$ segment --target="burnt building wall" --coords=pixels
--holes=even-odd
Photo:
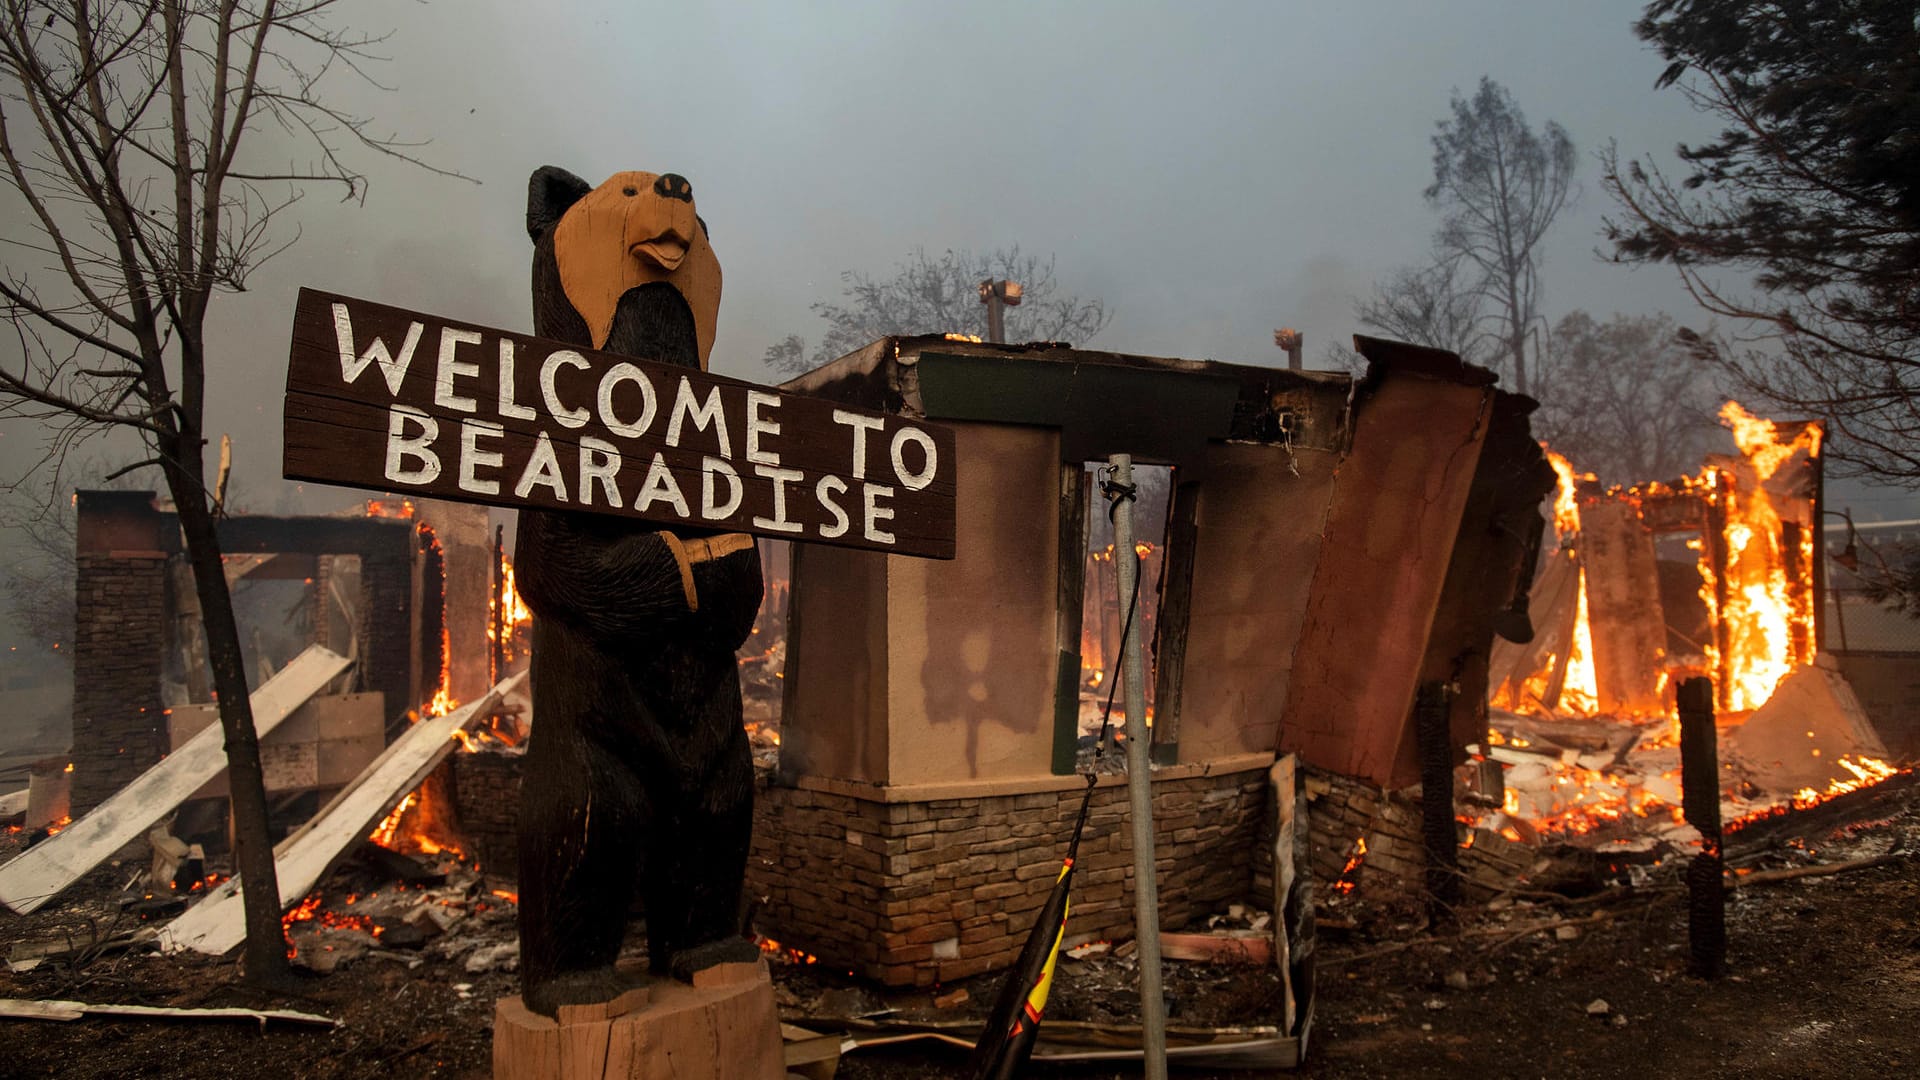
[[[80,492],[77,501],[74,681],[71,814],[77,816],[91,809],[156,762],[167,750],[167,730],[161,694],[165,653],[169,563],[177,532],[169,533],[173,518],[156,510],[152,492]]]
[[[160,552],[103,551],[77,555],[74,657],[75,675],[72,759],[74,767],[71,812],[75,817],[91,809],[160,760],[167,749],[166,719],[161,696],[167,607],[168,556]]]

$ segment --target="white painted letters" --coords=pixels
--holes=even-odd
[[[542,430],[514,488],[515,498],[526,499],[535,486],[547,487],[556,501],[562,503],[569,501],[558,459],[550,434]]]
[[[604,487],[607,505],[616,509],[623,505],[616,483],[616,477],[622,463],[620,451],[609,442],[590,436],[582,436],[579,442],[580,450],[577,487],[583,507],[591,507],[594,501],[593,494],[596,481]]]
[[[704,404],[697,403],[689,379],[683,376],[679,381],[675,401],[665,436],[666,445],[675,448],[679,446],[683,420],[691,419],[696,430],[706,430],[714,426],[720,457],[731,458],[731,446],[721,399],[720,387],[711,386]],[[753,432],[752,414],[749,410],[748,431],[749,459],[752,460]]]
[[[557,395],[555,381],[558,367],[564,365],[585,370],[590,368],[589,362],[577,352],[569,350],[558,350],[546,358],[541,367],[539,379],[544,402],[548,412],[561,426],[571,429],[577,429],[586,425],[592,417],[585,408],[569,408],[560,402]]]
[[[377,364],[392,395],[398,396],[407,369],[423,332],[423,324],[416,322],[410,324],[398,357],[391,355],[383,339],[376,336],[364,353],[356,354],[350,315],[345,304],[335,303],[331,305],[343,383],[351,385],[370,364]]]
[[[723,459],[708,455],[703,458],[701,517],[709,521],[723,519],[733,514],[740,506],[743,496],[743,489],[738,473],[730,463]],[[727,501],[723,505],[715,503],[716,478],[724,479],[729,489]]]
[[[893,508],[878,505],[877,500],[883,498],[891,498],[895,492],[892,487],[868,483],[863,488],[864,518],[864,537],[871,542],[891,545],[896,542],[894,534],[879,529],[878,524],[883,521],[891,521],[894,516]]]
[[[462,490],[474,494],[494,495],[499,493],[499,482],[495,479],[477,477],[477,467],[499,468],[504,462],[504,456],[497,452],[481,450],[478,445],[479,438],[497,438],[504,435],[504,428],[496,422],[475,419],[462,419],[461,424],[460,462],[457,483]]]
[[[597,400],[598,415],[603,425],[613,434],[623,438],[641,438],[657,414],[657,400],[652,384],[643,372],[633,364],[622,362],[612,366],[601,379],[598,389]],[[613,390],[620,381],[631,381],[639,387],[642,398],[642,409],[639,417],[631,423],[620,421],[613,412]]]
[[[804,474],[799,470],[756,465],[754,474],[773,481],[773,514],[771,518],[756,516],[752,518],[752,523],[757,527],[779,532],[798,533],[803,531],[803,525],[787,519],[786,500],[786,484],[804,479]],[[749,446],[752,446],[752,408],[750,404],[749,411]]]
[[[866,438],[867,432],[881,430],[884,422],[881,418],[864,416],[838,409],[832,411],[832,421],[849,427],[852,431],[851,474],[855,479],[865,479]]]
[[[438,478],[442,471],[439,457],[430,447],[439,435],[438,421],[420,409],[405,405],[395,405],[390,408],[384,472],[385,479],[399,484],[418,485],[429,484]],[[418,427],[419,435],[407,437],[403,432],[409,421]],[[408,457],[418,461],[418,466],[410,469],[403,466]]]
[[[924,431],[913,427],[901,427],[894,436],[890,448],[893,470],[902,485],[912,492],[926,488],[937,473],[938,457],[936,446],[931,436]],[[920,472],[912,474],[907,473],[904,459],[903,444],[908,441],[918,443],[922,449],[922,468]]]
[[[847,490],[847,484],[834,475],[825,475],[817,482],[815,492],[817,500],[834,517],[834,524],[820,527],[818,534],[822,539],[832,539],[845,535],[849,526],[849,518],[844,509],[835,502],[829,494],[829,488],[836,489],[839,494],[844,495]]]
[[[456,360],[455,349],[462,344],[481,344],[482,335],[476,332],[442,327],[435,381],[434,403],[437,407],[467,412],[477,412],[478,404],[475,399],[455,395],[453,383],[455,377],[476,377],[480,369],[478,363],[464,363]]]
[[[691,516],[689,507],[662,454],[656,453],[652,460],[644,484],[633,506],[636,511],[645,512],[655,502],[665,500],[684,519]]]
[[[761,450],[760,439],[762,435],[778,435],[782,429],[779,423],[760,417],[761,406],[777,408],[781,402],[777,395],[750,389],[747,393],[746,420],[746,460],[756,465],[779,467],[780,458],[777,452]],[[776,518],[785,516],[776,502]],[[776,500],[782,497],[782,490],[776,485]]]
[[[497,397],[500,416],[523,420],[533,420],[537,415],[534,410],[515,401],[515,378],[514,373],[515,345],[511,338],[502,337],[499,344],[498,392]]]

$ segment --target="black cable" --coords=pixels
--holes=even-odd
[[[1125,661],[1125,642],[1129,633],[1137,605],[1140,581],[1140,567],[1142,562],[1136,550],[1134,554],[1136,566],[1135,578],[1127,612],[1120,637],[1122,652],[1117,669],[1124,669]],[[1104,761],[1111,724],[1111,711],[1120,683],[1117,670],[1116,676],[1110,685],[1109,695],[1103,712],[1101,732],[1097,746],[1097,758]],[[1130,737],[1136,737],[1136,733],[1130,733]]]

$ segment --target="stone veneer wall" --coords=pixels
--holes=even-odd
[[[1309,805],[1312,873],[1324,898],[1341,879],[1348,859],[1356,853],[1356,840],[1364,836],[1367,848],[1360,865],[1344,877],[1354,883],[1354,896],[1412,895],[1424,890],[1425,855],[1422,834],[1421,786],[1387,791],[1348,776],[1315,769],[1304,769]],[[1458,860],[1470,892],[1490,893],[1514,883],[1535,861],[1535,849],[1480,827],[1469,836],[1462,827]]]
[[[161,694],[167,602],[168,557],[160,552],[82,552],[77,555],[74,667],[76,675],[73,712],[71,813],[76,817],[93,808],[161,759],[168,747],[168,732]]]
[[[1083,789],[887,803],[809,787],[773,786],[763,772],[756,795],[753,845],[748,867],[748,894],[762,901],[756,925],[771,938],[819,956],[821,962],[891,986],[931,985],[1007,966],[1015,960],[1060,869]],[[1156,779],[1153,788],[1162,925],[1175,930],[1242,900],[1258,900],[1255,877],[1272,832],[1266,768],[1248,771]],[[1133,936],[1132,859],[1124,783],[1097,788],[1079,850],[1067,944]]]

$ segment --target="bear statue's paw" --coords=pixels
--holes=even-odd
[[[674,952],[671,960],[670,975],[681,982],[692,983],[696,973],[722,964],[757,962],[761,953],[754,942],[738,937],[730,937]]]
[[[612,966],[564,973],[526,985],[523,996],[524,1003],[533,1012],[553,1018],[563,1006],[591,1005],[609,1002],[638,987],[646,985],[649,980],[643,975],[617,972]]]

